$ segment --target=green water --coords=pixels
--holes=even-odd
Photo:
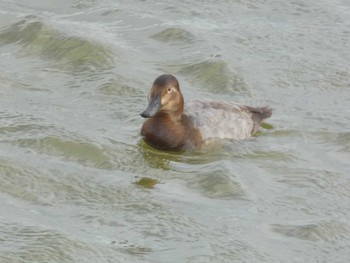
[[[46,1],[6,0],[0,4],[0,262],[270,262],[348,262],[350,254],[350,42],[350,5],[345,1],[224,1],[220,2],[202,1]],[[162,152],[151,148],[140,140],[139,131],[143,120],[138,114],[147,106],[147,94],[154,79],[162,73],[172,73],[178,78],[186,100],[201,98],[232,101],[253,106],[271,105],[274,114],[253,139],[244,141],[223,141],[212,147],[189,153]]]

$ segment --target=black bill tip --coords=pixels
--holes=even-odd
[[[145,111],[141,113],[140,112],[140,116],[144,118],[149,118],[150,116],[151,115],[147,112]]]

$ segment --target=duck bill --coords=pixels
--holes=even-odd
[[[148,118],[152,117],[157,113],[160,108],[161,103],[160,99],[160,95],[156,95],[158,96],[153,97],[150,101],[147,108],[139,115],[143,117],[144,118]]]

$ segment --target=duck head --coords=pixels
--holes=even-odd
[[[140,115],[145,118],[150,118],[156,115],[158,112],[167,113],[176,118],[181,117],[183,111],[184,105],[184,101],[177,79],[172,75],[168,74],[164,74],[156,78],[149,93],[148,98],[149,103],[147,107]]]

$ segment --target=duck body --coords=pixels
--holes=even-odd
[[[194,126],[192,121],[187,115],[183,114],[180,119],[175,120],[171,118],[168,114],[160,113],[147,120],[142,126],[141,133],[145,141],[150,145],[158,149],[165,150],[175,150],[190,149],[199,148],[202,141],[201,132]]]
[[[221,102],[205,100],[193,100],[185,107],[185,111],[192,121],[194,126],[199,129],[202,135],[202,139],[205,140],[214,138],[225,139],[244,139],[249,138],[256,133],[260,126],[261,121],[271,115],[271,109],[266,107],[255,108],[243,105],[226,102]]]
[[[262,121],[271,116],[271,108],[267,107],[260,107],[256,108],[227,102],[220,102],[205,100],[194,100],[188,103],[184,107],[184,100],[180,90],[178,81],[174,76],[165,74],[158,77],[154,82],[148,97],[149,101],[148,107],[140,115],[145,118],[148,118],[142,126],[141,131],[144,141],[153,147],[163,150],[183,150],[200,148],[208,139],[244,139],[249,138],[255,134],[259,128]]]

